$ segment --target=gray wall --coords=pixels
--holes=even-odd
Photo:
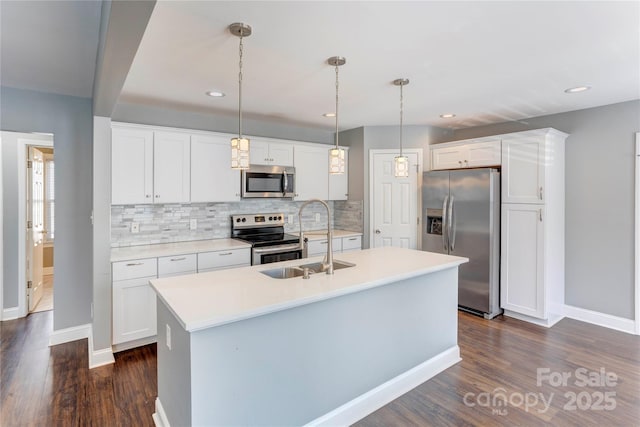
[[[56,164],[55,176],[56,184],[56,243],[54,302],[54,330],[90,323],[90,306],[92,299],[91,273],[92,253],[92,233],[90,220],[92,201],[92,112],[91,99],[57,95],[5,87],[0,87],[0,129],[8,131],[53,133]],[[4,191],[4,242],[6,248],[17,248],[17,189],[7,177],[8,169],[3,179]],[[4,251],[4,307],[16,306],[18,288],[15,256],[17,251]],[[14,150],[3,145],[3,166],[16,157]]]
[[[370,180],[369,171],[369,150],[374,149],[399,149],[399,126],[368,126],[340,132],[340,143],[349,147],[349,200],[363,200],[363,248],[370,248],[369,223],[370,216],[369,207],[369,184]],[[429,145],[434,141],[445,139],[452,132],[445,129],[428,126],[403,126],[403,148],[423,148],[423,169],[429,165]]]
[[[458,140],[540,128],[551,127],[570,134],[566,142],[565,223],[566,255],[565,287],[565,304],[629,319],[634,319],[634,192],[635,132],[640,131],[640,101],[636,100],[607,106],[533,118],[521,121],[457,130],[449,140]]]
[[[237,115],[208,114],[153,106],[126,104],[117,104],[111,118],[115,121],[162,126],[221,132],[236,133],[238,129]],[[329,144],[334,143],[333,131],[307,127],[286,125],[279,123],[274,119],[268,121],[243,117],[243,133],[248,135],[279,138]]]

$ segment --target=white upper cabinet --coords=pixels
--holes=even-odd
[[[502,203],[530,203],[539,204],[544,203],[545,189],[545,137],[527,136],[519,138],[504,140],[502,146],[503,153],[502,178]]]
[[[349,161],[349,150],[344,147],[340,147],[345,149],[345,165],[346,165],[344,174],[329,174],[329,200],[348,200],[348,185]],[[327,148],[326,152],[327,158],[329,155],[329,148]]]
[[[230,168],[231,151],[229,138],[222,135],[192,135],[191,140],[191,202],[223,202],[240,200],[240,171]]]
[[[438,144],[431,147],[431,161],[433,170],[497,166],[501,165],[501,143],[500,139],[480,139],[461,142],[457,142],[442,144]]]
[[[116,205],[127,204],[141,204],[153,202],[153,130],[113,128],[112,133],[112,198],[111,203]]]
[[[324,200],[329,199],[329,176],[328,169],[329,165],[328,150],[328,146],[318,144],[316,145],[295,145],[295,158],[296,180],[295,184],[296,200],[308,200],[312,198],[318,198]]]
[[[276,140],[271,140],[260,138],[253,138],[250,143],[250,163],[260,165],[294,166],[294,151],[293,144],[285,142],[279,142]]]
[[[154,203],[181,203],[190,201],[190,135],[185,133],[173,132],[154,132]]]

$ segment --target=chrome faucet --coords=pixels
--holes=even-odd
[[[304,238],[302,224],[302,210],[308,205],[314,202],[319,202],[326,208],[327,214],[327,253],[322,263],[322,267],[326,274],[334,274],[332,245],[332,233],[330,221],[331,215],[329,205],[324,201],[320,199],[310,199],[302,204],[299,210],[298,217],[299,215],[300,239],[300,246],[304,251]]]

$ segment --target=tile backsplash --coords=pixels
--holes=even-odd
[[[142,205],[115,205],[111,207],[111,247],[117,247],[223,238],[230,237],[230,216],[235,214],[254,213],[284,213],[286,219],[293,214],[293,222],[285,224],[285,232],[298,232],[298,211],[303,202],[280,200],[259,199],[225,203],[164,204]],[[334,228],[362,232],[362,202],[338,201],[330,201],[329,205],[333,214],[332,223]],[[317,230],[326,228],[326,211],[320,203],[313,203],[304,208],[302,221],[304,230]],[[190,230],[190,222],[193,218],[197,221],[196,230]],[[136,233],[132,233],[132,223],[138,224],[140,230]],[[315,221],[315,213],[320,214],[320,221]]]

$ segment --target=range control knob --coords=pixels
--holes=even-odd
[[[269,217],[269,219],[271,222],[274,218],[273,217]]]
[[[246,222],[246,218],[243,217],[241,221],[244,222]]]
[[[278,220],[282,220],[282,216],[278,216]]]
[[[241,220],[242,219],[238,218],[237,217],[236,222],[240,222]]]

